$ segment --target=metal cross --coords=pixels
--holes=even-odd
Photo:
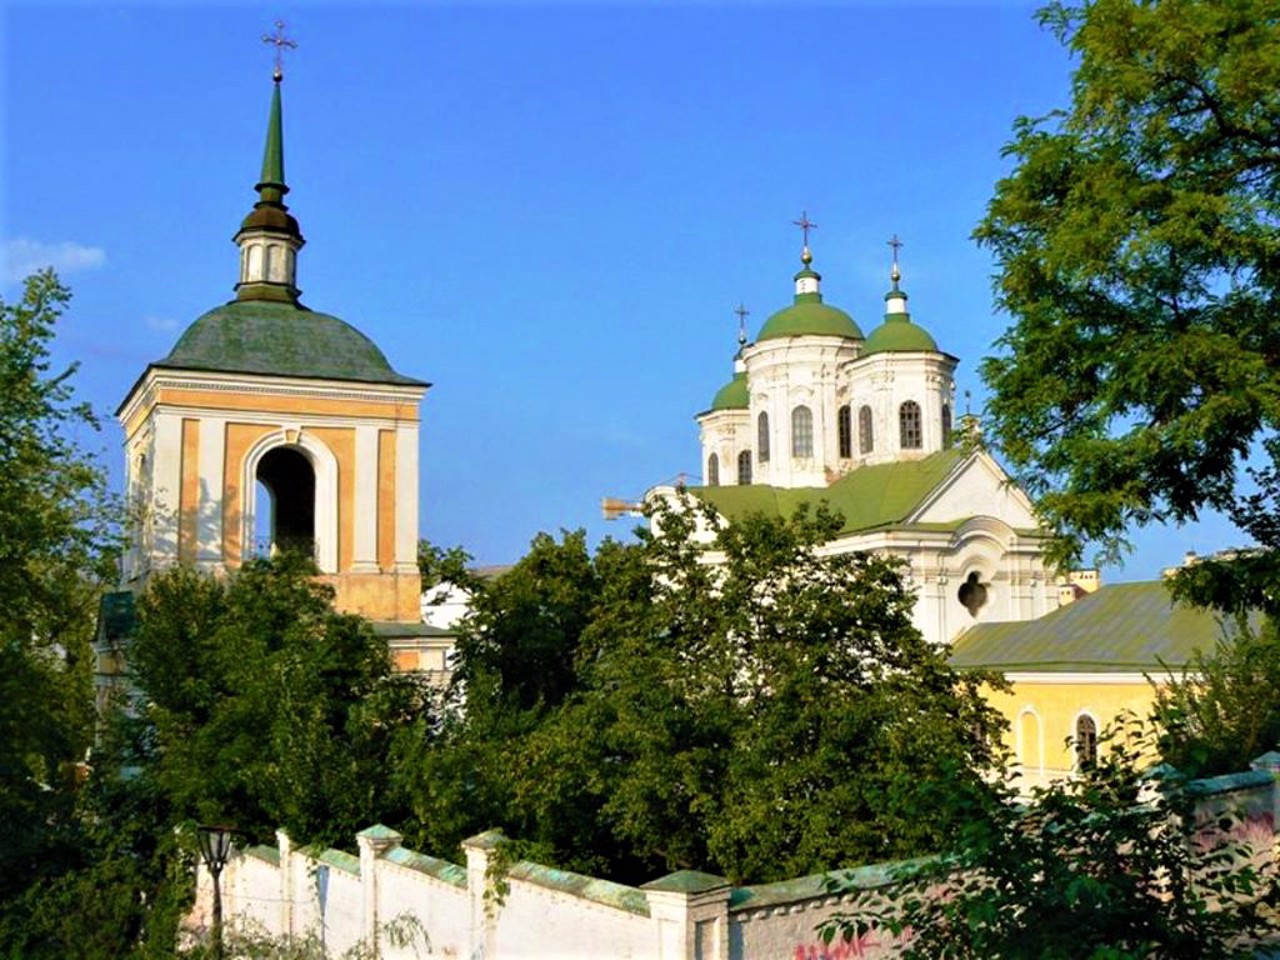
[[[274,45],[275,49],[275,62],[273,80],[280,81],[283,77],[283,55],[284,49],[297,49],[297,42],[284,36],[285,23],[278,19],[274,24],[276,31],[274,35],[266,34],[262,35],[262,42]]]
[[[809,230],[817,228],[817,224],[809,220],[807,216],[807,211],[802,211],[801,218],[793,221],[793,224],[801,228],[803,235],[803,244],[807,249],[808,245]]]
[[[745,328],[745,318],[751,313],[741,302],[738,307],[733,312],[738,316],[739,322],[739,342],[744,344],[746,339]]]
[[[893,260],[895,267],[898,262],[898,253],[900,249],[904,244],[895,233],[887,243],[893,250]]]

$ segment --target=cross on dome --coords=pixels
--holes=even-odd
[[[812,256],[809,250],[809,231],[819,226],[814,222],[810,221],[807,215],[807,211],[802,211],[801,217],[791,222],[802,229],[803,240],[802,261],[807,264],[812,260]]]
[[[739,320],[738,341],[741,346],[746,343],[746,339],[745,318],[751,313],[741,302],[733,312],[737,315]]]
[[[897,282],[901,279],[901,275],[899,267],[899,258],[898,256],[900,248],[905,245],[898,237],[896,232],[887,243],[891,248],[893,252],[892,256],[891,279],[896,286]]]

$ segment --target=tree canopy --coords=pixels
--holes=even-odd
[[[904,960],[1021,960],[1146,960],[1169,957],[1202,960],[1262,956],[1256,947],[1273,943],[1280,896],[1280,876],[1273,854],[1270,809],[1252,822],[1247,812],[1228,807],[1213,816],[1198,816],[1196,786],[1169,767],[1150,768],[1153,731],[1131,716],[1103,734],[1099,761],[1075,778],[1032,789],[1029,800],[1019,796],[1009,775],[993,789],[971,790],[964,783],[942,784],[936,793],[937,808],[961,810],[964,826],[941,855],[902,865],[895,872],[896,886],[878,890],[855,889],[847,876],[836,874],[828,880],[831,891],[852,894],[854,908],[823,928],[825,938],[855,942],[899,936]]]
[[[80,772],[93,736],[93,702],[90,645],[98,587],[111,572],[112,518],[103,472],[94,458],[77,443],[98,427],[89,408],[75,400],[72,384],[75,366],[53,370],[50,350],[55,328],[71,297],[50,270],[28,277],[19,302],[0,302],[0,596],[5,614],[0,620],[0,914],[7,899],[65,864],[74,843],[74,814]]]
[[[1241,520],[1240,464],[1250,455],[1274,462],[1275,448],[1258,443],[1273,437],[1280,422],[1280,329],[1274,321],[1280,308],[1280,21],[1270,0],[1210,3],[1193,0],[1093,0],[1078,6],[1054,2],[1039,15],[1058,35],[1075,61],[1071,104],[1043,118],[1019,120],[1006,151],[1015,167],[999,184],[975,236],[996,258],[996,300],[1014,321],[981,371],[994,392],[988,411],[996,440],[1058,537],[1057,560],[1076,561],[1085,540],[1119,553],[1126,529],[1158,521],[1188,521],[1211,507]]]
[[[1253,759],[1280,746],[1280,663],[1280,640],[1274,619],[1252,624],[1242,616],[1228,636],[1224,636],[1213,650],[1200,651],[1182,674],[1161,679],[1155,688],[1154,716],[1161,728],[1159,742],[1162,759],[1190,776],[1213,776],[1246,770]]]
[[[286,553],[275,559],[250,561],[226,581],[179,566],[155,577],[138,601],[138,622],[127,656],[142,699],[137,709],[137,763],[171,805],[173,821],[194,820],[234,824],[246,840],[271,841],[278,826],[307,842],[349,844],[352,834],[372,823],[401,817],[388,760],[396,729],[431,710],[431,698],[421,678],[394,673],[386,644],[362,618],[332,610],[333,589],[314,579],[315,569],[308,557]]]
[[[499,825],[551,863],[634,882],[677,867],[712,870],[739,880],[774,880],[844,863],[901,856],[935,848],[957,824],[922,812],[923,789],[937,777],[978,779],[991,766],[999,721],[977,694],[978,678],[957,676],[910,623],[912,596],[893,561],[863,554],[825,555],[817,550],[839,527],[839,518],[824,511],[784,520],[750,517],[718,530],[711,554],[691,536],[699,508],[687,502],[682,510],[659,508],[656,533],[643,529],[632,546],[605,541],[592,557],[581,534],[538,538],[526,559],[484,587],[459,642],[459,714],[402,769],[411,777],[423,845],[445,850],[468,833]]]

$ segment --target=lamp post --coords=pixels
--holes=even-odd
[[[226,826],[209,826],[201,825],[198,829],[200,852],[213,880],[213,915],[212,919],[213,955],[214,960],[223,960],[222,928],[222,908],[220,882],[220,875],[229,857],[234,829]]]

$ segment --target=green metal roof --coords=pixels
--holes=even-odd
[[[1163,672],[1162,664],[1176,669],[1188,665],[1197,650],[1209,650],[1235,627],[1207,611],[1173,604],[1166,582],[1154,581],[1108,585],[1036,620],[1010,623],[986,623],[973,626],[955,641],[951,661],[953,667],[1036,672]]]
[[[153,366],[198,370],[425,386],[424,382],[396,373],[376,345],[352,326],[335,317],[320,313],[295,303],[239,300],[224,304],[202,315],[186,330],[168,356]]]
[[[711,505],[730,521],[755,513],[787,517],[803,504],[827,503],[844,516],[843,534],[899,524],[967,458],[963,451],[952,447],[919,460],[895,462],[857,468],[827,487],[783,488],[763,485],[692,487],[690,492]],[[946,524],[929,526],[949,529]]]
[[[742,372],[734,375],[733,379],[716,393],[711,406],[711,410],[746,409],[749,405],[749,394],[746,373]]]
[[[884,323],[873,331],[868,337],[863,348],[863,355],[885,352],[915,352],[922,351],[937,352],[938,348],[935,340],[924,328],[912,322],[908,314],[887,314]]]
[[[797,294],[793,304],[775,313],[767,319],[759,334],[758,341],[786,337],[813,335],[834,336],[862,340],[862,332],[848,313],[821,302],[821,294]]]

